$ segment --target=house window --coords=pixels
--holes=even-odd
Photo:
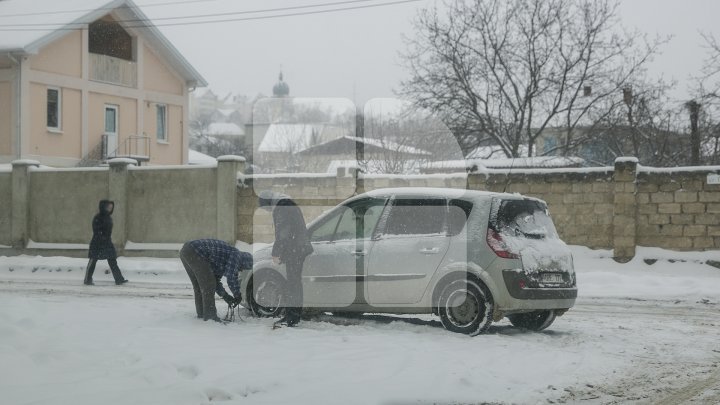
[[[46,124],[48,129],[53,130],[59,131],[61,127],[61,93],[59,88],[47,88],[47,109]]]
[[[158,104],[156,107],[156,136],[158,141],[167,141],[167,109],[166,105]]]

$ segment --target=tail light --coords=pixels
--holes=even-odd
[[[488,228],[487,235],[487,241],[488,245],[495,254],[499,257],[509,259],[517,259],[520,257],[515,253],[511,252],[508,246],[499,233],[491,228]]]

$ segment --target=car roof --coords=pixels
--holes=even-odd
[[[450,188],[414,187],[398,187],[396,188],[384,188],[373,190],[357,196],[357,198],[366,197],[385,197],[396,196],[419,197],[432,197],[475,200],[482,199],[487,199],[495,197],[505,199],[521,199],[530,198],[520,194],[502,193],[486,191],[470,190]]]

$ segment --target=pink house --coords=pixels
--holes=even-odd
[[[131,0],[76,0],[70,1],[35,0],[31,1],[0,1],[0,164],[19,159],[34,159],[46,165],[62,167],[95,164],[115,156],[129,156],[152,165],[185,164],[188,160],[188,114],[189,92],[198,87],[206,86],[206,81],[170,43]]]

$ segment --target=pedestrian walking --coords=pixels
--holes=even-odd
[[[271,191],[267,190],[259,192],[258,206],[272,213],[275,235],[275,239],[272,250],[272,256],[274,264],[285,264],[287,277],[285,293],[286,299],[285,303],[286,311],[284,317],[277,321],[276,325],[294,326],[300,321],[302,310],[303,300],[302,271],[305,258],[312,253],[313,249],[308,236],[306,224],[301,210],[289,196]]]
[[[129,282],[123,276],[118,266],[116,251],[111,239],[113,226],[113,222],[111,216],[114,210],[114,201],[104,200],[99,201],[99,212],[94,216],[92,224],[93,235],[90,243],[88,255],[89,261],[86,270],[84,281],[84,285],[93,285],[93,275],[98,260],[107,260],[117,286]]]
[[[242,298],[238,277],[238,271],[252,268],[253,259],[250,253],[240,251],[226,242],[215,239],[200,239],[186,242],[180,252],[180,258],[193,286],[197,317],[206,320],[222,321],[217,315],[214,296],[216,292],[232,309],[238,305]],[[228,293],[222,285],[222,277],[226,278],[228,286],[232,294]]]

